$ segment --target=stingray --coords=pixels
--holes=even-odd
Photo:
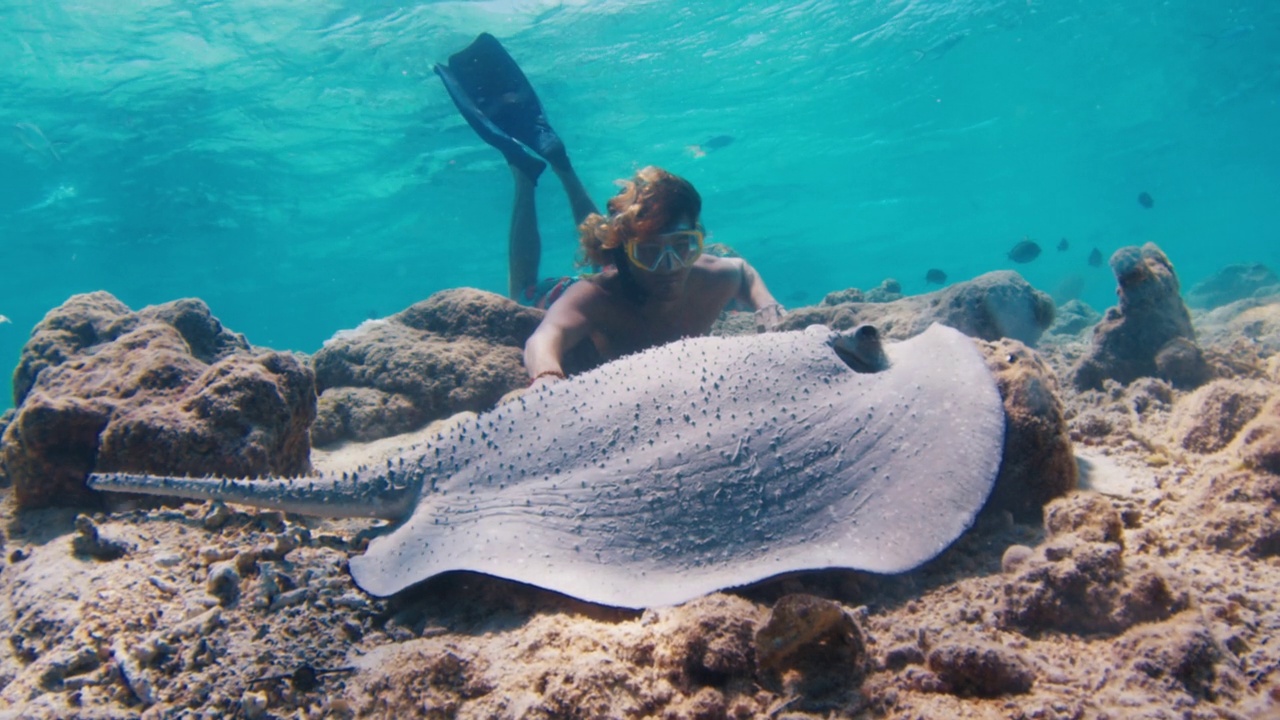
[[[939,554],[970,526],[994,485],[1003,446],[1004,412],[996,384],[972,338],[936,324],[912,339],[884,346],[870,325],[839,334],[819,325],[793,332],[688,339],[638,353],[524,395],[404,451],[385,467],[293,479],[242,480],[94,474],[91,488],[235,502],[329,517],[381,517],[396,523],[348,563],[356,584],[371,595],[386,596],[445,571],[470,570],[519,581],[597,603],[630,608],[676,604],[710,592],[796,571],[838,567],[892,574],[912,569]]]

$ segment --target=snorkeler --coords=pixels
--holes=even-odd
[[[772,296],[757,272],[745,260],[706,255],[700,195],[688,181],[653,166],[640,169],[631,179],[619,182],[623,189],[608,202],[608,216],[600,214],[573,169],[562,141],[550,126],[539,99],[519,67],[492,34],[483,33],[469,46],[434,68],[464,118],[482,139],[502,152],[511,167],[516,187],[509,236],[509,293],[514,300],[548,310],[546,316],[525,345],[524,360],[533,383],[565,379],[564,358],[579,342],[589,338],[604,361],[687,337],[706,335],[722,311],[732,302],[755,311],[757,330],[774,330],[783,316],[783,308]],[[538,281],[540,244],[534,199],[535,182],[549,163],[565,189],[579,233],[581,265],[599,269],[595,274]]]

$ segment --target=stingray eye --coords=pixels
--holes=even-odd
[[[850,369],[860,373],[874,373],[886,370],[889,366],[889,362],[884,352],[879,333],[872,325],[861,325],[852,331],[834,335],[831,339],[830,344],[835,353]]]

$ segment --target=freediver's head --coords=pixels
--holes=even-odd
[[[593,212],[579,227],[579,235],[582,264],[603,267],[609,265],[645,273],[669,274],[687,268],[701,252],[704,235],[700,222],[701,200],[699,193],[687,180],[654,166],[648,166],[637,171],[632,178],[617,181],[621,190],[607,202],[608,217]]]

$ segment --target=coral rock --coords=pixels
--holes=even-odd
[[[97,496],[83,486],[89,471],[123,471],[173,475],[217,474],[232,477],[303,474],[310,468],[308,428],[315,414],[314,379],[309,369],[295,355],[268,351],[254,356],[241,336],[226,331],[201,301],[188,299],[133,312],[106,292],[75,296],[49,314],[34,330],[15,374],[16,415],[6,429],[0,456],[20,507],[93,503]]]
[[[1033,346],[1054,321],[1054,304],[1048,295],[1033,288],[1016,273],[1009,271],[998,271],[982,275],[968,282],[958,283],[933,293],[925,316],[931,321],[936,320],[974,337],[986,340],[1010,338]]]
[[[318,447],[330,445],[342,439],[366,442],[393,435],[417,427],[423,415],[408,396],[366,387],[332,387],[321,394],[318,402],[317,419],[312,428],[312,443]]]
[[[1015,573],[1025,566],[1032,558],[1034,554],[1032,548],[1022,545],[1015,544],[1008,547],[1003,554],[1001,560],[1001,567],[1003,573],[1010,574]]]
[[[479,412],[493,406],[506,392],[528,383],[520,349],[468,338],[450,339],[418,331],[396,322],[394,318],[355,337],[329,342],[313,357],[321,396],[321,415],[312,439],[318,447],[349,439],[366,441],[406,432],[461,411]]]
[[[356,704],[357,716],[406,717],[460,717],[459,709],[466,700],[484,696],[492,690],[492,684],[485,676],[489,663],[476,657],[474,651],[454,647],[442,648],[419,640],[382,646],[362,659],[362,665],[380,671],[368,673],[369,679],[363,690],[363,700]],[[592,708],[579,697],[573,698],[581,703],[573,710],[589,712]]]
[[[997,617],[1002,627],[1018,629],[1032,636],[1053,630],[1083,634],[1119,632],[1135,624],[1162,620],[1187,606],[1187,597],[1170,586],[1163,571],[1142,557],[1126,564],[1119,538],[1120,517],[1108,501],[1088,492],[1055,501],[1046,509],[1046,524],[1053,536],[1018,572],[1015,578],[1006,584]]]
[[[77,554],[86,556],[105,561],[119,559],[133,550],[133,546],[128,542],[108,536],[104,536],[98,526],[88,516],[80,515],[75,519],[75,524],[77,533],[72,542],[73,551]]]
[[[480,412],[493,407],[504,394],[529,383],[523,363],[523,345],[542,319],[544,313],[489,292],[465,288],[442,291],[388,318],[365,323],[358,329],[337,334],[313,358],[320,393],[319,414],[311,439],[319,447],[347,440],[367,441],[407,432],[462,411]],[[570,373],[596,363],[590,341],[582,343],[568,363]]]
[[[676,687],[690,689],[706,685],[721,685],[731,677],[754,674],[756,666],[754,639],[758,621],[754,607],[745,601],[716,593],[679,607],[679,616],[671,633],[671,642],[664,647],[658,662],[668,669],[670,679]]]
[[[1259,414],[1267,398],[1267,389],[1260,384],[1236,380],[1217,380],[1193,392],[1178,405],[1175,432],[1182,447],[1193,452],[1205,454],[1217,452],[1230,444],[1242,428]]]
[[[1169,691],[1181,691],[1197,699],[1214,701],[1238,695],[1241,683],[1238,673],[1231,667],[1230,654],[1214,637],[1211,632],[1196,621],[1189,618],[1179,622],[1164,623],[1158,627],[1138,629],[1118,642],[1119,655],[1128,661],[1131,666]]]
[[[839,603],[810,595],[793,594],[784,596],[776,602],[765,625],[756,632],[756,644],[758,661],[762,667],[776,667],[810,645],[816,645],[827,635],[858,634],[856,626]]]
[[[1077,535],[1083,540],[1090,542],[1115,543],[1123,547],[1123,522],[1114,504],[1103,495],[1090,492],[1080,492],[1050,505],[1045,518],[1045,527],[1051,537],[1059,537],[1071,534]]]
[[[785,317],[781,328],[789,330],[801,329],[815,323],[824,324],[837,330],[849,329],[863,323],[873,324],[886,339],[904,339],[920,333],[934,322],[945,324],[976,338],[992,340],[1008,337],[1033,346],[1054,319],[1053,302],[1048,295],[1033,288],[1014,271],[997,271],[926,294],[881,302],[863,302],[851,299],[859,296],[850,291],[828,295],[821,306],[796,309]]]
[[[222,561],[210,566],[206,582],[206,589],[208,593],[218,599],[221,606],[231,606],[240,598],[240,586],[241,576],[233,561]]]
[[[1208,367],[1196,344],[1189,313],[1179,294],[1179,283],[1172,264],[1156,245],[1149,243],[1141,247],[1120,248],[1112,257],[1111,266],[1118,282],[1119,305],[1108,309],[1101,322],[1095,327],[1090,350],[1073,371],[1073,384],[1077,390],[1101,389],[1105,379],[1112,379],[1125,385],[1140,377],[1161,376],[1178,387],[1193,388],[1208,378]]]
[[[782,597],[775,603],[769,619],[755,634],[756,654],[763,684],[787,695],[805,698],[797,709],[802,709],[812,703],[821,705],[855,689],[865,674],[868,663],[866,644],[859,626],[839,603],[810,595],[793,594]]]
[[[1194,286],[1187,294],[1187,303],[1191,308],[1206,309],[1213,309],[1245,299],[1280,295],[1280,278],[1263,264],[1245,264],[1229,265]]]
[[[1280,397],[1276,397],[1265,407],[1251,423],[1244,428],[1240,435],[1239,452],[1246,465],[1273,474],[1280,475]]]
[[[891,278],[887,278],[882,281],[880,285],[865,292],[865,301],[873,303],[883,303],[895,301],[903,298],[902,293],[901,284],[895,279]]]
[[[1056,376],[1037,354],[1018,341],[1002,340],[997,342],[979,343],[1002,396],[1006,419],[1006,432],[1001,467],[987,508],[1007,510],[1019,517],[1038,517],[1044,504],[1063,495],[1076,485],[1078,470],[1069,436]]]
[[[69,359],[81,355],[87,348],[112,341],[125,331],[120,325],[129,323],[130,309],[106,291],[100,291],[73,296],[60,306],[49,312],[33,330],[31,337],[24,347],[14,374],[14,399],[15,407],[23,403],[36,378],[44,369],[61,365]]]
[[[1047,331],[1049,335],[1060,335],[1075,336],[1097,323],[1103,317],[1089,305],[1077,299],[1072,299],[1056,308],[1054,322]]]
[[[687,703],[688,717],[692,720],[724,720],[727,716],[727,705],[723,693],[713,687],[703,687]]]
[[[1196,388],[1214,376],[1210,366],[1199,347],[1191,340],[1181,337],[1170,339],[1157,353],[1154,359],[1157,376],[1168,381],[1174,386],[1180,388]]]
[[[1264,365],[1267,358],[1274,358],[1280,351],[1280,295],[1267,298],[1242,300],[1197,316],[1194,321],[1197,333],[1206,346],[1213,347],[1237,360],[1252,355],[1261,360],[1257,365]],[[1273,379],[1280,381],[1280,374],[1272,374]]]
[[[98,472],[145,471],[156,474],[196,475],[211,474],[227,477],[296,476],[309,471],[309,426],[315,415],[314,378],[300,358],[288,353],[268,352],[254,357],[234,356],[209,367],[176,397],[172,406],[119,417],[102,432]],[[212,446],[215,457],[204,456]]]
[[[992,697],[1030,692],[1036,676],[1022,655],[1014,650],[983,642],[965,643],[951,643],[932,649],[927,656],[927,666],[937,677],[948,692],[961,696]]]
[[[392,317],[410,328],[447,338],[471,337],[480,338],[495,344],[520,348],[542,320],[543,313],[537,309],[523,306],[500,295],[469,288],[457,288],[437,292],[424,301],[415,304]]]
[[[821,305],[830,307],[842,304],[867,302],[864,294],[859,288],[849,288],[844,290],[836,291],[827,294],[822,300]]]

